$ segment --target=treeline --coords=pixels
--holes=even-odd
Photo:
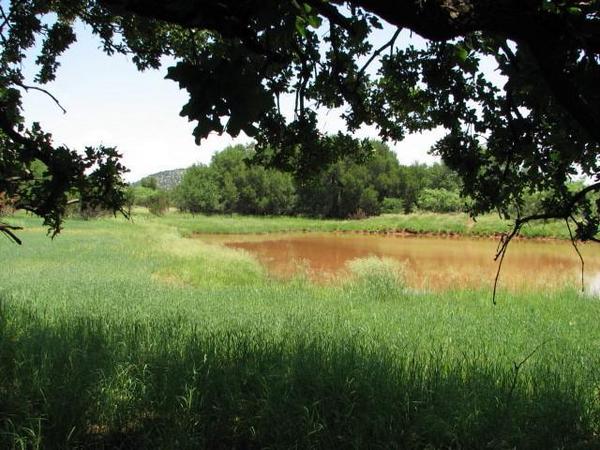
[[[373,142],[373,155],[364,163],[360,164],[348,159],[344,159],[326,168],[315,176],[304,179],[294,179],[289,173],[248,163],[254,153],[251,146],[232,146],[214,155],[209,165],[194,165],[186,171],[180,184],[170,193],[162,193],[148,180],[144,180],[137,192],[143,196],[134,202],[156,210],[160,209],[159,200],[166,199],[181,210],[196,213],[234,213],[254,215],[302,215],[340,218],[369,216],[384,213],[408,213],[418,209],[439,212],[453,212],[465,210],[465,200],[460,197],[460,182],[458,176],[442,164],[401,166],[392,150],[383,143]]]

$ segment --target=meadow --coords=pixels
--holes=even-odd
[[[474,220],[464,213],[441,213],[420,212],[409,214],[385,214],[360,220],[317,219],[313,218],[284,216],[246,216],[234,214],[230,215],[194,215],[186,213],[172,213],[165,216],[161,222],[174,226],[186,236],[198,233],[234,234],[288,232],[302,231],[309,232],[317,231],[397,233],[446,235],[457,235],[473,237],[485,237],[496,236],[511,230],[513,223],[492,214],[481,216]],[[519,236],[526,238],[546,238],[569,239],[568,229],[562,221],[548,221],[525,224]],[[138,208],[135,215],[140,219],[151,218],[144,209]]]
[[[50,241],[36,219],[20,216],[12,221],[26,226],[21,247],[0,240],[3,267],[0,276],[0,448],[58,448],[244,448],[600,448],[600,299],[583,296],[573,288],[543,294],[505,293],[495,307],[487,291],[456,290],[437,294],[407,290],[397,267],[385,260],[363,260],[353,263],[354,277],[342,284],[316,285],[302,276],[286,281],[272,279],[250,254],[190,238],[196,232],[266,232],[306,229],[351,229],[361,222],[171,215],[159,219],[138,213],[130,223],[122,219],[70,220],[59,237]],[[360,221],[371,230],[402,229],[401,215]],[[495,231],[498,222],[470,225],[464,216],[446,219],[470,231],[484,225]],[[443,227],[423,218],[423,228]],[[535,229],[533,235],[559,233]]]

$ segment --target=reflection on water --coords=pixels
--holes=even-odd
[[[289,278],[299,270],[306,270],[313,280],[322,281],[344,275],[344,266],[349,260],[371,256],[388,257],[405,262],[407,267],[407,282],[412,288],[440,290],[469,287],[489,287],[493,282],[497,266],[493,259],[497,245],[497,240],[456,238],[321,233],[260,235],[248,236],[242,235],[219,237],[226,246],[246,250],[257,256],[273,275]],[[551,241],[515,240],[511,243],[504,261],[501,282],[502,288],[532,288],[536,289],[555,288],[569,283],[576,287],[580,281],[580,262],[570,242]],[[585,260],[587,280],[594,280],[595,289],[600,290],[600,254],[596,246],[589,244],[580,247]],[[215,236],[203,236],[214,242]]]

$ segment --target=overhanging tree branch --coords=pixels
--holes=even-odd
[[[571,229],[568,218],[564,219],[568,230],[571,243],[575,250],[580,260],[581,264],[581,291],[584,292],[585,285],[584,284],[584,269],[585,265],[583,257],[579,250],[579,249],[576,243],[575,237]]]
[[[22,241],[15,235],[13,231],[22,230],[22,227],[14,226],[4,223],[0,222],[0,233],[4,234],[6,236],[14,242],[19,245],[21,245]]]
[[[584,262],[581,254],[576,245],[573,233],[568,222],[569,217],[576,221],[573,217],[575,208],[590,192],[600,192],[600,181],[586,187],[577,192],[565,206],[560,211],[536,214],[523,217],[518,217],[515,221],[513,228],[510,232],[501,236],[499,244],[494,260],[499,262],[493,286],[492,301],[495,306],[496,302],[497,287],[502,266],[503,261],[510,243],[519,233],[526,223],[538,220],[547,220],[558,219],[565,220],[570,235],[571,241],[581,261],[582,271],[582,291],[584,288]],[[600,242],[600,240],[593,236],[589,236],[587,239],[594,242]]]
[[[62,110],[63,114],[67,114],[67,111],[61,104],[57,98],[51,93],[48,90],[35,86],[26,85],[19,82],[15,82],[16,85],[24,89],[26,92],[30,90],[35,90],[41,92],[45,94],[52,99],[55,104]]]
[[[401,31],[403,31],[399,27],[394,33],[391,39],[376,50],[362,67],[359,69],[357,78],[363,77],[362,76],[371,63],[384,51],[388,48],[392,48]]]

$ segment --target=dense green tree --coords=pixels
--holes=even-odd
[[[290,174],[273,169],[267,169],[261,166],[251,164],[250,160],[254,153],[251,147],[237,145],[226,149],[214,155],[209,166],[187,171],[181,185],[178,189],[179,204],[182,210],[210,213],[215,212],[236,213],[262,215],[277,215],[294,213],[295,203],[295,190],[293,180]],[[208,197],[214,200],[198,202],[190,202],[190,198]],[[194,209],[189,208],[190,203],[194,203]],[[205,193],[199,192],[203,189],[207,189]]]
[[[241,145],[229,147],[220,152],[216,153],[212,158],[210,166],[214,173],[220,188],[224,211],[231,213],[237,210],[240,203],[240,192],[244,177],[248,167],[246,161],[248,156],[247,149]]]
[[[295,179],[288,173],[276,169],[263,167],[252,162],[255,154],[253,146],[231,146],[215,154],[208,166],[196,166],[187,171],[181,184],[176,193],[177,203],[180,209],[198,213],[213,213],[217,212],[262,215],[302,214],[311,216],[344,218],[377,215],[387,208],[387,212],[411,211],[418,208],[441,212],[464,210],[465,201],[459,195],[461,186],[456,174],[442,164],[401,166],[394,152],[385,143],[372,141],[370,154],[361,164],[349,157],[333,163],[304,179]],[[136,204],[147,206],[155,191],[140,186],[135,188],[137,196]],[[390,207],[390,199],[397,199],[395,204]]]
[[[591,192],[600,190],[598,153],[600,142],[600,3],[596,0],[401,0],[342,0],[320,1],[233,0],[184,2],[177,0],[10,0],[0,18],[2,46],[0,57],[0,125],[2,144],[0,190],[21,206],[41,215],[53,230],[58,231],[69,193],[76,189],[83,200],[118,209],[122,203],[119,180],[122,168],[113,149],[89,149],[85,156],[55,145],[37,125],[25,130],[20,112],[22,90],[40,88],[25,84],[21,68],[26,51],[40,38],[37,84],[53,80],[58,65],[57,58],[76,38],[72,24],[77,19],[89,24],[100,39],[106,53],[127,52],[141,69],[158,66],[163,55],[172,55],[176,61],[168,75],[191,95],[181,114],[198,123],[194,133],[198,141],[213,131],[236,135],[241,131],[257,139],[256,159],[305,176],[347,154],[361,160],[371,151],[368,143],[353,139],[349,133],[363,124],[377,124],[382,137],[399,140],[407,133],[442,126],[447,132],[434,149],[463,178],[463,193],[471,195],[473,214],[496,209],[508,216],[519,207],[527,193],[542,190],[550,194],[537,213],[524,217],[517,215],[516,229],[529,220],[553,217],[572,220],[581,239],[594,239],[600,222]],[[319,131],[314,105],[343,108],[348,132],[328,137]],[[373,50],[369,36],[384,20],[398,29],[384,47]],[[423,47],[395,45],[400,29],[409,29],[428,40]],[[502,87],[492,83],[480,62],[494,59],[506,81]],[[295,94],[295,115],[289,120],[279,108],[281,94]],[[592,181],[576,193],[568,189],[569,181],[578,171]],[[32,178],[28,167],[37,158],[48,166],[46,178]],[[381,65],[376,74],[367,65],[379,57]],[[95,176],[87,174],[95,166]]]
[[[145,188],[153,190],[156,190],[158,186],[156,178],[149,176],[151,177],[147,177],[143,178],[140,182],[140,185]]]
[[[400,182],[399,195],[403,200],[404,212],[411,212],[420,207],[419,199],[425,189],[443,189],[452,192],[459,192],[462,188],[462,184],[456,172],[450,169],[444,164],[436,163],[430,166],[423,164],[415,163],[409,166],[400,166]]]
[[[399,195],[402,180],[400,176],[400,166],[394,153],[384,144],[377,142],[370,142],[372,153],[360,164],[350,157],[345,158],[328,166],[312,176],[298,181],[299,211],[306,214],[328,217],[335,217],[344,218],[354,215],[360,210],[367,215],[379,214],[381,207],[381,203],[385,197],[394,197]]]
[[[220,196],[219,185],[213,171],[209,167],[201,165],[197,165],[187,169],[180,184],[177,188],[175,193],[176,203],[181,210],[188,211],[192,213],[214,213],[223,211],[223,206]]]
[[[410,166],[405,166],[401,168],[401,179],[402,181],[399,195],[403,200],[404,208],[404,212],[408,213],[414,211],[418,204],[418,198],[423,189],[427,188],[427,166],[424,164],[418,164],[416,163]]]
[[[429,211],[441,213],[458,212],[465,210],[467,204],[456,191],[451,191],[444,188],[435,189],[425,188],[420,194],[418,200],[419,209]]]
[[[400,213],[404,211],[404,203],[402,199],[397,197],[385,197],[381,204],[381,213]]]
[[[170,206],[170,200],[169,195],[166,191],[162,190],[154,190],[150,196],[146,199],[146,205],[150,213],[155,215],[160,216],[167,212]]]
[[[136,186],[129,186],[126,190],[126,196],[130,198],[134,205],[148,207],[148,200],[155,192],[155,190],[141,185]]]
[[[295,192],[293,180],[290,175],[274,169],[268,169],[250,162],[255,154],[253,147],[240,145],[227,148],[213,157],[210,167],[218,181],[225,212],[263,215],[268,214],[288,214],[294,212],[295,202]]]

